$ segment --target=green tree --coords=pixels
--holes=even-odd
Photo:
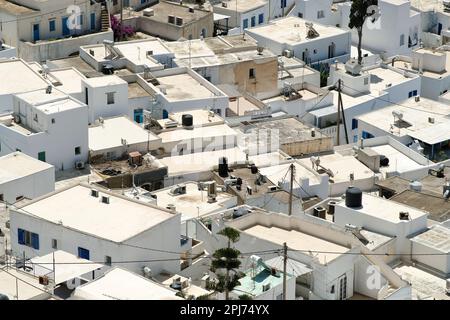
[[[242,263],[239,259],[240,251],[230,246],[240,240],[240,232],[227,226],[216,234],[226,237],[228,240],[227,247],[216,250],[213,254],[213,259],[211,263],[211,271],[216,273],[219,282],[215,285],[215,290],[221,292],[225,292],[225,299],[228,300],[230,291],[239,284],[239,275],[237,270]],[[226,271],[225,275],[224,275],[218,271],[220,269],[225,269]]]
[[[348,26],[351,29],[356,29],[358,36],[358,63],[361,64],[362,62],[362,49],[361,51],[362,43],[362,38],[363,34],[362,33],[364,24],[367,18],[372,17],[374,18],[377,17],[378,11],[374,7],[378,5],[378,0],[352,0],[352,3],[350,13],[350,20]]]

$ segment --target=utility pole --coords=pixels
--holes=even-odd
[[[293,163],[290,166],[290,173],[291,171],[290,180],[290,186],[289,203],[289,216],[293,215],[292,214],[293,196],[293,191],[294,175],[295,167]]]
[[[287,278],[286,274],[287,264],[287,244],[288,243],[284,242],[283,247],[283,300],[286,300],[286,282]]]
[[[340,142],[340,128],[341,110],[341,79],[339,79],[338,82],[337,91],[338,89],[338,104],[337,123],[337,146],[339,146]]]

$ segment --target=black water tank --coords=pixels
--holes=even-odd
[[[258,172],[258,167],[257,169],[256,165],[253,164],[251,167],[251,173],[253,174],[257,174]]]
[[[218,168],[219,172],[219,176],[222,177],[228,177],[228,160],[226,157],[223,157],[219,158],[219,166]]]
[[[389,158],[385,157],[387,156],[381,155],[380,158],[380,165],[381,167],[385,167],[389,166]]]
[[[346,192],[346,196],[345,201],[346,206],[352,208],[360,208],[362,205],[362,192],[359,188],[355,187],[349,187]]]
[[[182,117],[182,125],[185,127],[189,127],[193,126],[193,116],[189,114],[183,114]]]

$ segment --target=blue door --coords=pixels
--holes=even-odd
[[[90,253],[88,249],[85,249],[81,247],[78,247],[78,257],[81,258],[88,260],[89,260],[90,256]]]
[[[134,112],[134,116],[135,122],[139,123],[143,123],[143,109],[135,109]]]
[[[36,41],[40,40],[40,31],[39,24],[34,24],[33,27],[33,40]]]
[[[441,35],[442,30],[443,26],[440,22],[438,25],[438,33],[436,34]]]
[[[163,119],[167,119],[169,116],[169,114],[167,110],[163,109]]]
[[[68,24],[68,17],[63,17],[62,20],[62,30],[63,36],[71,35],[70,34],[70,30]]]
[[[90,26],[91,30],[95,30],[96,28],[96,17],[95,13],[91,13],[90,20]]]

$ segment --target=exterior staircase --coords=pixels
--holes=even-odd
[[[108,10],[106,6],[107,5],[102,5],[101,10],[101,30],[102,32],[109,31],[107,30],[111,27],[110,22],[110,18]]]

